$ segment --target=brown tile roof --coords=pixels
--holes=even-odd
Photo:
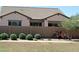
[[[0,16],[7,14],[11,12],[17,11],[18,12],[22,14],[32,18],[33,19],[43,19],[50,16],[58,13],[63,14],[58,8],[44,8],[30,7],[26,7],[12,6],[3,6],[1,9],[1,15]]]

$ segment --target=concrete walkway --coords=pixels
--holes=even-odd
[[[71,40],[67,40],[59,39],[61,40],[56,39],[52,39],[50,40],[46,39],[35,41],[23,40],[17,39],[19,40],[0,40],[0,42],[47,42],[60,43],[78,43],[76,42]]]

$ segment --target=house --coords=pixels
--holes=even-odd
[[[67,17],[68,20],[70,18],[68,17],[57,8],[44,8],[30,7],[26,7],[12,6],[5,6],[1,7],[0,21],[0,26],[29,26],[27,27],[32,26],[41,26],[45,27],[52,26],[59,26],[57,25],[61,23],[60,22],[64,21]]]
[[[68,16],[64,15],[64,13],[59,9],[58,8],[40,8],[40,7],[19,7],[19,6],[3,6],[1,7],[1,12],[0,12],[0,31],[7,32],[7,31],[10,32],[11,31],[12,32],[10,29],[10,28],[9,28],[9,31],[8,28],[6,29],[6,27],[12,27],[13,26],[13,27],[42,27],[41,31],[44,28],[46,27],[59,27],[59,24],[66,19],[69,19],[69,17]],[[49,29],[48,31],[46,29],[44,31],[47,31],[45,32],[44,35],[42,34],[44,36],[45,34],[47,32],[47,33],[51,33],[52,34],[52,32],[48,32],[48,31],[52,31],[52,29],[51,30]],[[39,32],[40,30],[37,30],[37,32],[35,32],[36,30],[35,31],[30,31],[35,33],[39,32],[40,34],[41,32]],[[19,29],[20,30],[21,29],[23,30],[22,28]],[[49,35],[52,36],[52,35],[48,34]],[[4,27],[4,28],[3,28]],[[3,28],[3,29],[2,28]],[[1,29],[2,29],[2,30]],[[4,31],[3,30],[4,30]],[[14,30],[13,30],[14,31]],[[18,30],[17,30],[18,31]],[[28,32],[28,31],[27,31]],[[42,32],[43,32],[43,31]]]

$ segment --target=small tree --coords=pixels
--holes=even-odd
[[[71,32],[72,30],[76,30],[79,26],[79,22],[76,20],[70,20],[66,19],[68,20],[64,21],[61,23],[62,27],[70,31],[67,33],[70,34],[71,37]]]
[[[79,14],[77,14],[75,15],[70,17],[72,21],[73,20],[79,20]]]

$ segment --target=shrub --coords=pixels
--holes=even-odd
[[[0,33],[0,40],[2,40],[1,35]]]
[[[21,33],[19,35],[20,40],[21,39],[25,39],[26,35],[27,34]]]
[[[16,34],[17,38],[19,38],[19,34],[21,33],[13,33]]]
[[[10,36],[11,40],[17,40],[17,35],[15,34],[11,34]]]
[[[41,35],[40,34],[36,34],[35,33],[34,38],[39,39],[41,38]]]
[[[26,39],[31,40],[33,40],[33,36],[30,34],[29,33],[26,37]]]
[[[3,40],[7,40],[9,36],[7,33],[2,33],[1,35],[0,33],[0,38]]]
[[[1,35],[0,33],[0,37],[1,39]]]
[[[37,41],[36,37],[35,39],[34,37],[33,41]]]

